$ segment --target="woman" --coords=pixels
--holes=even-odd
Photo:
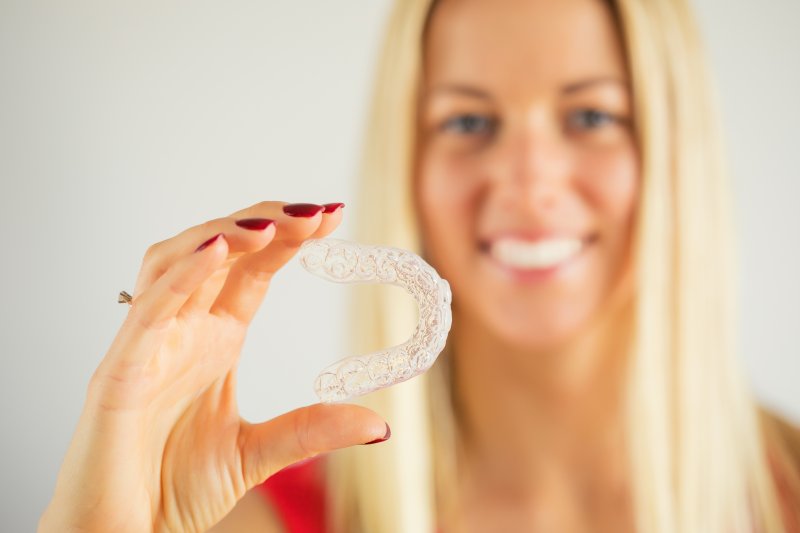
[[[353,405],[311,406],[255,426],[239,420],[235,402],[235,364],[249,322],[263,298],[271,277],[307,238],[328,235],[339,223],[343,207],[267,202],[188,230],[147,250],[129,316],[90,383],[86,406],[40,529],[203,531],[218,523],[216,530],[278,530],[288,504],[272,482],[294,471],[286,469],[256,491],[246,492],[286,465],[318,453],[362,443],[378,443],[325,457],[331,531],[642,531],[663,532],[792,531],[800,528],[796,434],[758,410],[740,376],[731,344],[730,253],[726,189],[697,36],[685,3],[675,0],[440,0],[398,1],[384,51],[363,174],[361,239],[422,251],[454,289],[454,323],[446,350],[430,374],[364,400],[391,422],[393,433],[374,411]],[[388,344],[410,329],[390,294],[359,301],[358,339],[362,350]]]

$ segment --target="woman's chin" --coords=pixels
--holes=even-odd
[[[560,351],[567,347],[585,331],[588,320],[577,313],[568,316],[554,312],[549,314],[532,314],[527,316],[541,317],[536,319],[522,320],[518,317],[507,317],[504,321],[501,314],[495,318],[495,336],[497,341],[511,350],[534,353],[550,353]]]

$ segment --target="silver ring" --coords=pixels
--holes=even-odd
[[[126,303],[130,306],[132,306],[132,302],[131,304],[133,298],[130,294],[123,290],[119,293],[118,298],[118,303],[122,304]]]

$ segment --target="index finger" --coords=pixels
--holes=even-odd
[[[239,258],[231,267],[224,285],[210,310],[214,314],[228,317],[248,325],[261,304],[274,274],[278,270],[295,255],[304,241],[310,238],[321,238],[332,232],[340,224],[344,203],[325,204],[319,221],[316,225],[282,224],[280,219],[275,223],[278,229],[275,239],[263,249]],[[250,215],[246,212],[236,216]]]

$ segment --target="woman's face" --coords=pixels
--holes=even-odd
[[[609,8],[600,0],[442,0],[433,11],[426,36],[423,84],[420,104],[416,194],[427,255],[452,286],[460,325],[488,333],[503,343],[523,349],[550,349],[580,334],[604,309],[624,277],[638,182],[637,153],[631,129],[632,111],[623,49]]]

